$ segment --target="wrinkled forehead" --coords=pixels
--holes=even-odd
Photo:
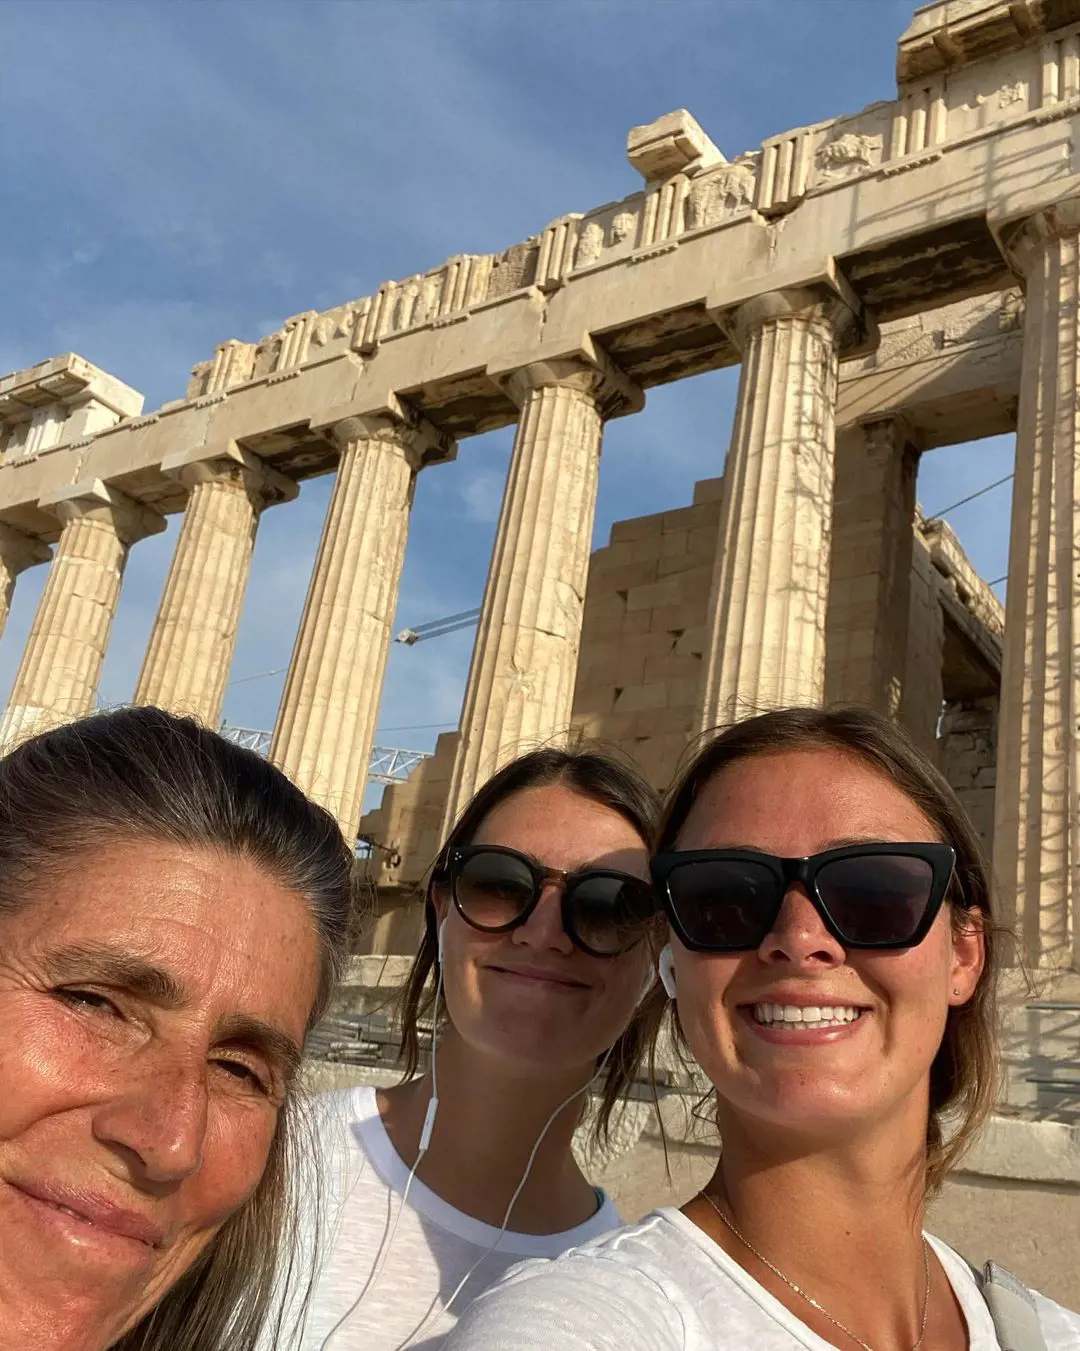
[[[4,948],[19,951],[26,966],[57,968],[57,979],[108,981],[164,1008],[183,1008],[186,1016],[209,1025],[226,1018],[249,1018],[276,1025],[295,1039],[302,1036],[315,1001],[323,960],[317,923],[308,900],[244,858],[150,842],[124,842],[87,855],[78,868],[52,877],[39,894],[26,895],[26,903],[0,920]]]

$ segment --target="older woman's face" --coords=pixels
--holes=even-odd
[[[970,999],[982,968],[983,948],[979,934],[954,934],[947,907],[942,909],[925,939],[915,947],[882,951],[848,950],[829,933],[800,883],[789,889],[773,930],[756,951],[719,955],[690,953],[673,939],[680,1019],[697,1059],[718,1090],[722,1129],[740,1119],[752,1125],[755,1139],[771,1125],[830,1138],[864,1123],[907,1113],[916,1139],[925,1134],[929,1069],[942,1040],[948,1007]],[[676,849],[748,847],[783,857],[801,857],[857,841],[933,842],[938,836],[932,824],[896,784],[856,757],[825,749],[761,756],[729,765],[704,786],[679,834]],[[856,1009],[855,1020],[826,1030],[811,1024],[776,1030],[758,1024],[755,1008],[770,1005]]]
[[[156,842],[118,842],[81,857],[0,924],[0,1344],[96,1351],[140,1318],[190,1266],[225,1221],[250,1195],[262,1175],[285,1090],[301,1045],[317,986],[319,955],[314,925],[304,901],[243,859]]]

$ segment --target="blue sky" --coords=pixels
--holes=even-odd
[[[893,96],[895,43],[915,7],[907,0],[300,0],[294,3],[5,0],[0,55],[0,174],[5,196],[0,221],[0,374],[72,349],[144,392],[148,409],[182,395],[190,367],[227,337],[258,338],[298,311],[335,305],[460,252],[493,252],[536,232],[557,215],[614,199],[641,185],[624,156],[627,129],[680,106],[689,108],[729,158],[780,131]],[[606,437],[595,540],[603,544],[612,521],[689,501],[694,480],[719,473],[730,430],[737,372],[728,370],[650,391],[645,413],[610,424]],[[479,604],[511,442],[504,430],[463,442],[458,461],[420,476],[398,616],[399,629]],[[325,477],[305,484],[297,503],[267,512],[261,527],[225,713],[233,724],[271,727],[284,676],[243,679],[287,664],[331,483]],[[392,652],[378,739],[421,749],[457,720],[472,638],[470,631]],[[132,692],[176,534],[176,517],[166,534],[140,543],[132,556],[101,686],[103,702],[121,702]],[[1011,471],[1011,437],[924,456],[918,492],[925,508],[937,509]],[[949,517],[985,577],[1006,572],[1009,485]],[[0,652],[0,685],[9,686],[46,574],[40,567],[22,577]]]

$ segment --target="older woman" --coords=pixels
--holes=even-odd
[[[673,793],[653,868],[672,925],[670,949],[661,956],[661,976],[677,1000],[678,1024],[715,1089],[722,1151],[713,1179],[681,1210],[661,1209],[640,1223],[578,1249],[555,1264],[525,1266],[468,1310],[447,1350],[515,1347],[520,1351],[708,1351],[712,1348],[978,1351],[1080,1348],[1080,1317],[1018,1287],[1025,1342],[1002,1341],[972,1270],[947,1245],[923,1233],[924,1204],[989,1110],[996,1084],[994,988],[997,942],[977,840],[952,790],[894,726],[867,711],[795,709],[768,714],[729,729],[704,748]]]
[[[146,707],[104,714],[41,735],[0,760],[0,1346],[3,1351],[158,1351],[241,1351],[252,1346],[270,1308],[289,1212],[286,1178],[292,1084],[306,1032],[325,1004],[339,968],[348,921],[351,857],[333,821],[268,764],[191,722]]]

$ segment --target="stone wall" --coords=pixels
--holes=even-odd
[[[965,701],[947,701],[941,721],[939,744],[940,768],[955,790],[978,831],[988,855],[992,852],[996,771],[998,699],[992,695]]]
[[[645,774],[659,789],[669,785],[679,760],[698,725],[706,623],[720,511],[722,478],[696,483],[692,505],[613,524],[608,545],[593,552],[582,629],[582,645],[574,703],[574,721],[591,737],[612,742],[633,755]]]

